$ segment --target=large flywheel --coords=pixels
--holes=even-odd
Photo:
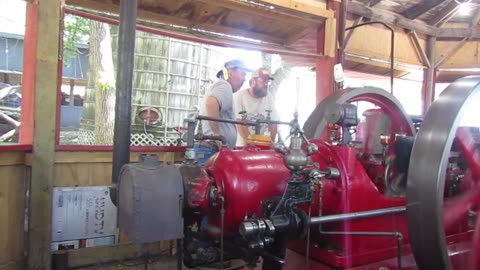
[[[359,88],[348,88],[334,93],[326,98],[321,102],[317,106],[305,123],[303,128],[306,136],[310,139],[319,138],[326,139],[326,128],[329,123],[329,119],[336,118],[335,114],[338,112],[338,105],[362,101],[370,102],[382,109],[390,116],[393,126],[395,126],[397,131],[402,132],[409,136],[416,134],[409,116],[408,116],[398,100],[386,91],[382,89],[374,87],[361,87]]]
[[[480,119],[478,110],[480,93],[480,76],[473,76],[461,79],[451,84],[433,104],[428,111],[415,140],[410,160],[407,189],[407,211],[409,236],[413,252],[419,269],[434,270],[466,269],[480,269],[480,216],[478,212],[480,193],[480,158],[479,151]]]

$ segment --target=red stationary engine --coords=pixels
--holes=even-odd
[[[342,268],[369,264],[401,256],[398,246],[408,242],[405,208],[406,169],[401,167],[408,167],[408,158],[398,159],[399,167],[392,161],[397,143],[403,152],[410,154],[414,132],[410,121],[397,102],[383,90],[370,88],[345,91],[330,97],[319,106],[307,124],[306,129],[308,137],[328,138],[308,141],[297,124],[293,120],[291,143],[288,148],[281,144],[275,145],[275,150],[263,150],[252,145],[240,150],[222,150],[201,167],[186,163],[181,169],[186,177],[187,200],[190,210],[191,235],[197,235],[199,239],[223,239],[222,244],[226,257],[242,255],[251,266],[256,264],[258,256],[262,256],[264,269],[280,269],[285,259],[287,247],[301,254],[308,254],[313,259],[335,268]],[[382,108],[367,111],[363,141],[352,139],[353,130],[358,124],[357,107],[346,102],[337,102],[339,98],[346,98],[346,95],[356,95],[347,100],[351,102],[363,99],[373,101]],[[216,255],[200,256],[195,254],[198,245],[205,252],[205,243],[190,244],[187,237],[185,257],[188,265],[202,264],[205,258],[218,259]],[[313,123],[311,119],[320,120],[326,126],[330,124],[331,129],[324,129],[324,134],[315,134],[320,123]],[[327,113],[318,117],[319,109]],[[309,234],[309,241],[304,241]]]
[[[410,119],[395,98],[383,90],[370,87],[344,90],[334,94],[319,104],[301,130],[295,117],[291,124],[290,143],[288,147],[279,142],[270,151],[251,145],[239,150],[222,149],[201,166],[194,161],[193,136],[187,142],[186,160],[179,168],[185,188],[183,256],[184,264],[190,267],[220,262],[220,267],[228,259],[241,258],[251,267],[273,269],[480,269],[480,219],[477,215],[480,192],[478,180],[480,175],[479,126],[459,127],[465,106],[480,89],[480,77],[471,77],[452,84],[431,107],[417,135]],[[376,107],[363,113],[364,119],[360,123],[355,104],[362,101],[373,103]],[[198,117],[189,121],[189,135],[193,132]]]
[[[478,192],[466,195],[468,188],[477,188],[476,181],[480,166],[475,140],[462,127],[458,131],[460,135],[453,140],[458,122],[445,125],[434,134],[445,137],[444,141],[436,141],[431,129],[445,105],[433,104],[432,109],[439,108],[434,115],[427,115],[423,126],[415,141],[415,129],[397,100],[382,89],[366,88],[341,90],[320,103],[307,121],[302,132],[295,119],[291,124],[290,147],[277,143],[272,151],[253,146],[238,150],[223,149],[202,167],[189,160],[180,168],[187,192],[186,231],[184,242],[184,261],[187,267],[221,261],[231,258],[243,258],[251,268],[256,266],[261,256],[263,269],[418,269],[477,269],[472,262],[472,243],[478,199]],[[363,121],[359,124],[355,102],[371,102],[377,107],[363,112]],[[430,149],[424,147],[429,139],[430,145],[444,150],[434,162],[430,162]],[[456,111],[449,111],[453,123],[465,102],[458,102]],[[442,246],[438,251],[430,252],[426,238]],[[410,180],[419,175],[439,181],[426,184],[422,179]],[[418,193],[438,195],[426,202]],[[427,256],[437,256],[440,262],[432,262]],[[444,199],[451,208],[442,211]],[[408,196],[415,204],[407,203]],[[431,221],[425,220],[424,216],[430,216]],[[462,88],[459,83],[452,88]],[[424,145],[416,145],[419,139]]]

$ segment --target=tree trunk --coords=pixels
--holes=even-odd
[[[94,124],[95,144],[110,145],[113,143],[113,136],[115,112],[115,91],[114,87],[115,83],[110,32],[108,25],[100,22],[91,20],[90,25],[89,52],[89,65],[86,94],[95,100],[94,117]]]

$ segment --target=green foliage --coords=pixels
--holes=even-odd
[[[101,91],[108,91],[113,88],[107,83],[101,82],[100,81],[99,86]]]
[[[87,44],[89,36],[90,29],[89,28],[89,20],[84,18],[68,14],[66,14],[64,22],[64,50],[63,55],[64,59],[73,58],[77,56],[78,52],[76,45],[79,44]]]

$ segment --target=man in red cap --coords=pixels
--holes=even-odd
[[[263,66],[253,72],[250,81],[250,88],[243,89],[234,94],[234,104],[237,115],[237,119],[244,119],[254,121],[259,119],[262,120],[267,118],[267,114],[270,113],[270,118],[273,120],[279,120],[277,111],[275,105],[275,100],[272,94],[268,90],[270,84],[273,79],[268,71]],[[255,128],[241,125],[237,125],[237,130],[238,134],[237,139],[237,146],[244,146],[249,135],[255,132]],[[275,140],[277,132],[277,125],[273,124],[268,126],[263,125],[259,133],[265,135],[270,135],[273,141]]]

